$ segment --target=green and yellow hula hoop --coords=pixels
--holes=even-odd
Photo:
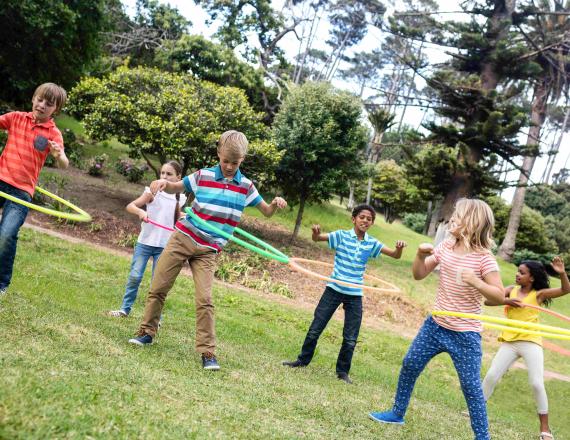
[[[55,210],[25,201],[0,191],[0,197],[2,197],[13,202],[18,203],[29,208],[45,214],[55,216],[64,219],[80,222],[88,222],[92,220],[91,216],[86,212],[80,208],[68,201],[40,187],[36,187],[35,190],[49,197],[50,198],[59,202],[75,211],[75,213],[71,213]]]
[[[494,317],[476,314],[450,311],[433,311],[431,315],[438,316],[450,316],[462,318],[478,320],[484,322],[486,327],[500,330],[515,331],[522,333],[547,337],[550,338],[565,340],[570,340],[570,330],[558,327],[505,318]]]
[[[256,243],[261,247],[256,246],[230,234],[202,219],[193,212],[191,208],[185,208],[185,212],[194,220],[206,229],[208,229],[213,232],[246,248],[265,257],[287,264],[289,263],[289,257],[277,249],[238,227],[234,229],[235,232]]]

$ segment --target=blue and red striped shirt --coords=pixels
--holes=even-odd
[[[197,216],[227,233],[231,235],[235,227],[239,224],[243,210],[248,206],[257,206],[263,200],[251,180],[246,177],[238,170],[232,179],[225,178],[219,165],[215,167],[202,169],[184,178],[183,183],[186,190],[195,196],[191,208]],[[187,216],[176,223],[175,228],[179,231],[189,236],[200,245],[210,247],[219,251],[226,245],[227,239],[200,225],[190,217]]]

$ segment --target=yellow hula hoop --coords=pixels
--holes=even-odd
[[[543,330],[543,331],[555,333],[561,335],[566,335],[570,336],[570,330],[552,326],[527,322],[505,318],[501,318],[469,313],[446,311],[432,311],[432,315],[437,316],[450,316],[471,319],[500,324],[504,324],[510,328],[508,329],[515,329],[524,332],[528,329]]]
[[[495,324],[485,323],[482,325],[486,328],[494,329],[504,331],[509,331],[511,332],[516,331],[526,335],[526,334],[561,340],[570,340],[570,336],[568,335],[536,331],[525,329],[520,329],[516,327],[504,326]]]
[[[91,216],[86,212],[80,208],[68,201],[40,187],[34,188],[39,192],[59,202],[75,211],[75,213],[68,213],[44,207],[22,200],[0,191],[0,197],[2,197],[13,202],[17,203],[45,214],[52,215],[61,218],[81,222],[88,222],[92,220]]]

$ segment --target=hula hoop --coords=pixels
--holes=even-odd
[[[394,285],[386,281],[372,275],[364,274],[365,277],[388,286],[388,288],[384,288],[352,283],[336,279],[322,275],[301,266],[297,263],[313,263],[329,267],[334,267],[334,264],[319,261],[293,257],[289,259],[289,265],[293,270],[325,281],[332,282],[352,287],[360,288],[364,290],[373,291],[377,291],[387,293],[401,293],[400,289]]]
[[[568,322],[570,322],[570,317],[564,315],[546,308],[529,304],[522,304],[521,306],[541,311]],[[511,306],[505,306],[505,312],[506,314],[507,309]]]
[[[570,350],[568,350],[555,344],[551,343],[548,341],[543,341],[543,347],[547,349],[562,355],[566,356],[570,356]]]
[[[561,334],[530,330],[526,329],[520,329],[520,328],[501,325],[486,323],[483,324],[484,327],[504,331],[516,331],[525,334],[539,336],[547,338],[557,339],[564,340],[570,340],[570,335]]]
[[[437,316],[450,316],[470,319],[499,324],[505,324],[510,331],[517,330],[523,333],[528,329],[531,329],[548,332],[552,332],[559,335],[565,335],[570,337],[570,330],[557,327],[517,320],[482,315],[469,313],[446,311],[432,311],[432,315]]]
[[[185,208],[185,212],[194,220],[198,222],[202,226],[225,238],[234,242],[258,254],[267,258],[272,259],[285,264],[289,263],[289,257],[280,251],[256,237],[237,227],[233,229],[236,232],[253,241],[262,247],[255,246],[240,239],[207,222],[196,215],[191,208]]]
[[[44,207],[22,200],[0,191],[0,197],[2,197],[13,202],[18,203],[29,208],[45,214],[50,215],[69,220],[80,222],[88,222],[92,220],[91,216],[86,212],[80,208],[68,201],[40,187],[36,186],[35,189],[39,192],[49,197],[50,198],[59,202],[75,211],[77,213],[68,213]]]
[[[151,224],[158,227],[166,230],[171,232],[174,231],[174,228],[168,227],[159,223],[155,222],[147,217],[144,221],[147,223]]]

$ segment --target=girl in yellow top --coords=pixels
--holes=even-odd
[[[543,354],[541,337],[518,332],[504,331],[499,338],[502,343],[483,381],[483,391],[485,400],[489,399],[497,383],[515,361],[520,357],[524,358],[528,371],[529,381],[534,393],[540,424],[540,440],[553,440],[554,438],[550,430],[548,420],[548,402],[543,379]],[[535,261],[524,261],[519,265],[515,280],[516,286],[508,286],[505,290],[505,298],[503,304],[508,306],[507,311],[507,318],[524,321],[538,323],[539,310],[523,307],[524,304],[539,306],[543,305],[548,306],[553,298],[562,296],[570,292],[570,282],[565,271],[564,263],[561,258],[555,257],[551,264],[554,270],[560,275],[561,283],[561,288],[550,288],[548,276],[542,263]],[[501,305],[494,302],[486,301],[485,305]]]

